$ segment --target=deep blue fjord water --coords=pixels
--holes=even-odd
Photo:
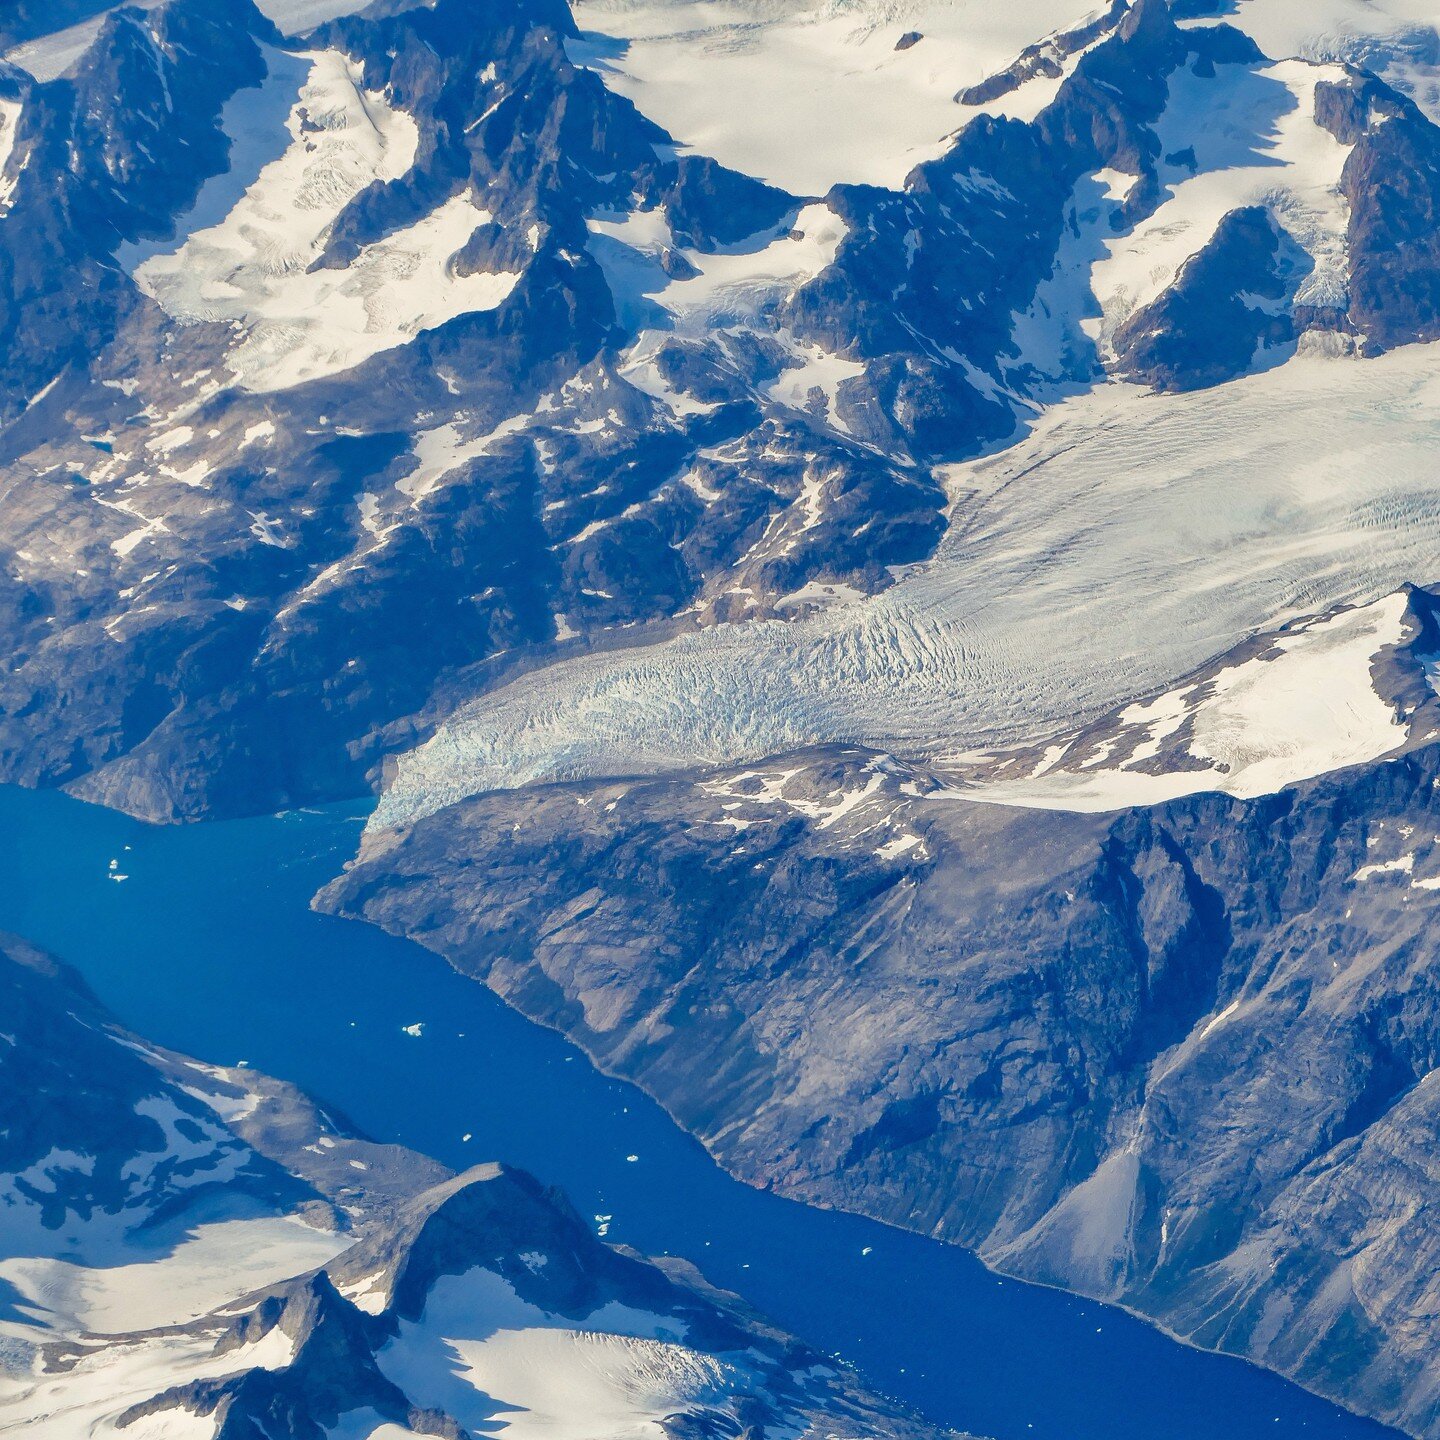
[[[935,1420],[1005,1440],[1379,1440],[1394,1433],[1345,1413],[1246,1363],[1189,1350],[1115,1310],[991,1275],[967,1253],[849,1216],[807,1208],[731,1181],[658,1107],[628,1085],[603,1078],[563,1039],[526,1021],[426,951],[362,925],[312,914],[308,899],[353,853],[364,814],[358,807],[187,827],[151,827],[56,794],[0,788],[0,924],[70,961],[125,1023],[153,1040],[220,1064],[242,1062],[297,1083],[346,1114],[374,1138],[403,1142],[457,1167],[492,1158],[514,1162],[563,1187],[584,1214],[609,1217],[609,1236],[650,1253],[684,1255],[813,1345],[855,1363],[873,1384],[916,1405]]]

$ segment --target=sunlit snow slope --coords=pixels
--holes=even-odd
[[[954,103],[957,92],[1004,69],[1029,45],[1105,11],[1096,0],[1031,0],[1019,5],[994,5],[985,0],[923,0],[923,4],[873,0],[824,4],[795,0],[766,0],[754,5],[728,0],[634,3],[630,0],[580,0],[574,10],[588,37],[573,53],[601,70],[613,86],[690,148],[797,193],[820,194],[839,181],[898,186],[913,165],[939,154],[973,112]],[[1011,97],[1011,112],[1028,116],[1054,95],[1054,86],[1038,80],[1023,98]],[[901,49],[896,43],[912,33],[924,38]]]
[[[240,336],[227,361],[244,388],[271,392],[345,370],[458,314],[492,308],[508,295],[516,277],[510,273],[455,275],[450,258],[490,216],[468,194],[456,195],[408,228],[364,248],[346,269],[315,268],[330,227],[349,202],[369,185],[401,178],[414,163],[418,137],[413,119],[357,86],[356,67],[334,51],[295,57],[271,51],[266,86],[240,92],[228,108],[227,129],[244,137],[258,136],[198,198],[179,248],[149,256],[135,267],[135,280],[175,319],[233,322]],[[209,214],[230,198],[266,138],[273,144],[273,113],[288,102],[288,147],[264,165],[214,224]]]
[[[1006,776],[945,793],[987,802],[1079,811],[1105,811],[1156,803],[1207,790],[1248,797],[1272,793],[1318,775],[1393,755],[1412,737],[1408,718],[1375,685],[1374,668],[1408,639],[1406,596],[1398,592],[1374,603],[1298,624],[1243,658],[1235,657],[1149,700],[1127,705],[1101,735],[1087,734],[1049,746],[1027,774],[1011,762]]]
[[[1000,99],[976,107],[955,104],[957,94],[1003,71],[1028,48],[1106,15],[1101,0],[1029,0],[1001,6],[978,0],[774,0],[578,0],[576,15],[587,36],[573,51],[687,146],[801,194],[822,194],[831,184],[849,182],[899,186],[913,165],[941,153],[956,131],[980,110],[1028,119],[1053,98],[1058,79],[1038,74]],[[1242,0],[1225,19],[1252,36],[1268,56],[1363,63],[1440,115],[1440,51],[1434,7],[1423,0],[1323,0],[1316,4],[1279,0]]]

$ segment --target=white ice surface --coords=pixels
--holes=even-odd
[[[1436,32],[1440,17],[1432,0],[1302,0],[1241,0],[1234,13],[1224,18],[1248,32],[1268,56],[1350,61],[1382,74],[1390,82],[1405,90],[1435,118],[1440,120],[1440,72]]]
[[[147,1401],[175,1385],[255,1367],[277,1369],[289,1362],[293,1346],[278,1328],[255,1344],[215,1355],[215,1336],[175,1335],[123,1340],[106,1344],[83,1358],[72,1368],[44,1374],[9,1366],[0,1368],[0,1430],[41,1440],[96,1440],[112,1436],[132,1440],[211,1440],[216,1431],[216,1418],[197,1416],[177,1407],[121,1428],[119,1418],[130,1406]],[[17,1326],[0,1325],[0,1347],[22,1349],[27,1337]]]
[[[631,774],[746,760],[813,743],[854,741],[921,755],[1037,743],[1139,696],[1155,693],[1247,637],[1292,619],[1382,598],[1406,582],[1440,578],[1440,350],[1413,346],[1371,362],[1302,356],[1282,367],[1207,392],[1157,397],[1114,384],[1049,409],[1024,441],[994,457],[951,468],[955,519],[935,559],[880,596],[789,624],[771,621],[714,627],[659,645],[571,660],[529,675],[463,708],[424,746],[402,758],[371,827],[405,821],[478,791],[557,777]]]
[[[348,1412],[339,1417],[338,1422],[326,1432],[326,1440],[412,1440],[414,1432],[406,1428],[384,1420],[376,1410],[368,1408]]]
[[[588,39],[571,47],[573,57],[598,68],[610,84],[686,146],[799,195],[823,195],[834,182],[860,182],[898,187],[912,166],[942,153],[952,135],[976,113],[953,103],[956,92],[1005,68],[1028,46],[1103,9],[1093,0],[832,0],[579,0],[574,9]],[[907,50],[897,51],[894,43],[909,30],[925,37]],[[1024,87],[1016,100],[1028,110]]]
[[[419,137],[413,119],[359,88],[351,61],[332,51],[297,57],[270,51],[270,76],[262,87],[242,92],[227,106],[223,123],[237,144],[230,172],[206,184],[190,216],[180,223],[184,242],[162,254],[153,247],[128,247],[120,255],[140,286],[175,319],[231,323],[238,334],[227,360],[244,389],[270,392],[339,373],[465,312],[494,308],[509,292],[517,278],[510,274],[457,275],[449,262],[488,215],[468,194],[454,196],[408,228],[367,246],[344,269],[309,269],[323,249],[330,227],[349,201],[373,181],[396,179],[410,169]]]
[[[1261,206],[1306,256],[1307,273],[1298,279],[1297,302],[1344,309],[1348,287],[1347,230],[1350,212],[1338,186],[1349,151],[1313,120],[1316,83],[1343,77],[1337,65],[1286,60],[1260,67],[1221,65],[1210,79],[1185,70],[1171,77],[1167,107],[1156,127],[1162,157],[1192,151],[1195,166],[1163,159],[1158,169],[1164,196],[1154,211],[1131,230],[1115,231],[1110,217],[1136,178],[1113,170],[1082,178],[1075,189],[1055,268],[1027,312],[1015,318],[1019,363],[1056,378],[1072,375],[1096,349],[1105,360],[1113,358],[1113,333],[1137,309],[1151,303],[1174,282],[1182,267],[1210,241],[1224,215],[1240,207]]]
[[[667,326],[701,333],[752,319],[763,304],[815,277],[832,262],[847,230],[844,221],[824,204],[803,206],[791,224],[714,254],[684,248],[679,251],[698,273],[688,279],[671,279],[661,266],[660,258],[673,242],[662,210],[591,217],[589,249],[604,272],[622,323],[637,329],[660,318]]]
[[[955,132],[977,113],[952,101],[956,92],[1005,68],[1026,46],[1081,23],[1103,7],[1081,0],[1026,0],[1005,6],[981,0],[706,0],[578,0],[575,14],[588,36],[571,50],[684,145],[802,195],[823,195],[837,181],[899,186],[913,165],[942,153]],[[1354,60],[1378,70],[1440,117],[1440,71],[1435,62],[1436,7],[1427,0],[1242,0],[1228,21],[1248,31],[1272,59]],[[984,110],[1030,119],[1054,96],[1059,81],[1036,78]],[[908,50],[895,52],[894,42],[909,29],[926,37]]]
[[[865,372],[863,364],[834,355],[814,345],[795,346],[791,353],[794,364],[783,370],[764,390],[770,400],[795,410],[812,412],[818,408],[834,429],[845,431],[849,429],[838,417],[835,407],[839,389],[846,381],[857,378]]]
[[[83,1253],[75,1258],[11,1257],[0,1260],[0,1279],[13,1285],[23,1299],[18,1301],[38,1324],[66,1333],[84,1331],[111,1334],[185,1323],[246,1292],[305,1271],[332,1258],[347,1242],[293,1217],[259,1213],[252,1202],[236,1200],[228,1217],[173,1223],[139,1238],[133,1236],[101,1253]]]
[[[382,1371],[419,1404],[448,1410],[465,1426],[519,1440],[662,1440],[661,1419],[695,1405],[721,1406],[747,1380],[747,1373],[732,1362],[690,1350],[680,1342],[676,1321],[611,1302],[586,1320],[582,1329],[520,1300],[508,1283],[488,1271],[442,1278],[432,1290],[420,1322],[402,1322],[399,1336],[377,1357]]]
[[[362,11],[371,0],[256,0],[257,8],[275,23],[280,32],[289,35],[302,34],[326,21]]]
[[[1223,670],[1205,685],[1188,685],[1121,712],[1122,733],[1140,742],[1121,762],[1107,763],[1113,740],[1099,754],[1053,756],[1038,774],[947,793],[969,800],[1062,810],[1101,811],[1150,804],[1201,791],[1219,791],[1243,797],[1272,793],[1305,779],[1388,755],[1405,743],[1409,731],[1374,688],[1370,665],[1383,649],[1402,641],[1405,598],[1398,594],[1298,629],[1276,640],[1277,655],[1260,655]],[[1157,773],[1137,768],[1188,720],[1194,726],[1185,757],[1203,765]]]
[[[638,333],[637,341],[623,360],[622,372],[631,385],[662,401],[676,416],[712,408],[670,388],[653,362],[657,334],[680,332],[708,338],[717,329],[752,325],[773,305],[833,263],[847,226],[826,204],[812,202],[772,232],[760,234],[715,254],[676,246],[662,210],[591,216],[589,249],[606,276],[621,322]],[[768,400],[788,408],[815,412],[816,402],[833,428],[844,429],[833,412],[838,386],[863,372],[863,366],[808,344],[802,345],[782,329],[773,336],[791,351],[792,362],[763,391]],[[662,258],[672,249],[682,255],[695,274],[676,280],[666,273]]]
[[[291,1341],[277,1330],[243,1351],[214,1355],[215,1334],[137,1337],[135,1332],[187,1324],[252,1291],[323,1265],[350,1242],[295,1217],[272,1213],[251,1198],[212,1193],[164,1224],[142,1229],[114,1225],[108,1217],[70,1218],[40,1246],[30,1245],[8,1210],[0,1243],[0,1287],[12,1298],[8,1313],[0,1322],[0,1432],[32,1435],[42,1440],[121,1435],[140,1440],[196,1440],[214,1435],[214,1420],[169,1410],[122,1430],[116,1423],[126,1409],[174,1385],[251,1366],[279,1367],[291,1359]],[[63,1338],[89,1351],[73,1368],[47,1372],[37,1366],[41,1345]],[[53,1151],[46,1164],[76,1168],[84,1158]],[[167,1153],[183,1161],[184,1148]]]

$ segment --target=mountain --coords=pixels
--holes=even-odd
[[[1124,1304],[1196,1344],[1234,1351],[1420,1436],[1440,1435],[1433,1292],[1430,931],[1440,508],[1434,481],[1440,292],[1440,32],[1417,0],[1041,0],[1034,4],[394,0],[166,0],[132,6],[11,7],[0,74],[0,780],[65,789],[150,820],[198,820],[378,794],[360,855],[319,903],[419,939],[662,1100],[737,1175],[974,1247],[993,1266]],[[191,1200],[248,1207],[316,1251],[225,1294],[186,1280],[182,1351],[125,1390],[134,1424],[316,1431],[357,1410],[366,1425],[483,1429],[489,1418],[428,1367],[431,1346],[478,1347],[532,1409],[571,1403],[539,1383],[554,1336],[597,1312],[477,1243],[500,1282],[441,1268],[412,1293],[400,1255],[514,1205],[600,1274],[614,1268],[515,1176],[340,1185],[190,1091],[253,1094],[233,1073],[181,1085],[150,1048],[111,1050],[53,1016],[63,1041],[28,1060],[57,1110],[23,1134],[12,1173],[30,1245],[72,1201],[99,1217],[72,1242],[98,1255]],[[755,1413],[891,1415],[846,1387],[802,1394],[781,1346],[752,1374],[717,1340],[674,1352],[651,1326],[605,1348],[602,1411],[653,1373],[676,1435],[743,1432]],[[450,1321],[451,1300],[539,1335],[513,1352]],[[347,1225],[381,1282],[373,1300],[334,1248]],[[87,1109],[92,1061],[112,1088]]]
[[[1437,995],[1433,978],[1440,717],[1433,676],[1439,600],[1416,590],[1257,638],[1175,686],[1040,750],[970,758],[936,771],[856,748],[801,751],[744,768],[488,792],[369,838],[360,860],[321,897],[324,904],[422,940],[534,1018],[566,1031],[606,1070],[640,1082],[740,1177],[975,1248],[995,1268],[1126,1305],[1193,1343],[1241,1354],[1417,1435],[1437,1434],[1433,1212]]]
[[[889,740],[849,713],[838,736],[801,714],[776,738],[751,702],[717,735],[669,667],[676,644],[701,667],[741,629],[759,639],[824,604],[849,626],[967,529],[973,502],[950,470],[1013,443],[1065,396],[1113,401],[1116,377],[1181,394],[1266,369],[1350,382],[1354,361],[1310,362],[1312,352],[1374,354],[1434,336],[1440,260],[1431,243],[1440,150],[1410,32],[1272,60],[1242,26],[1272,11],[1254,0],[1226,20],[1155,0],[1089,14],[1055,3],[1053,40],[998,21],[985,50],[998,66],[946,97],[947,132],[879,186],[832,167],[818,199],[786,171],[748,176],[644,114],[662,45],[582,28],[565,6],[375,5],[291,40],[247,0],[166,0],[97,17],[60,75],[5,71],[4,215],[0,220],[1,447],[9,520],[1,623],[15,657],[0,686],[0,773],[160,818],[240,813],[358,793],[466,702],[525,672],[636,662],[656,676],[685,757],[734,758],[825,738]],[[849,30],[783,6],[758,28],[755,78],[787,44],[889,58],[871,79],[888,104],[938,82],[972,18],[896,26],[885,9],[858,8]],[[1273,620],[1286,599],[1253,595],[1191,663]],[[1420,577],[1367,569],[1331,580],[1321,606]],[[730,91],[691,84],[692,108],[669,118],[702,137]],[[953,644],[956,622],[945,617],[921,646]],[[888,672],[867,633],[857,664]],[[935,722],[903,710],[912,740]]]
[[[764,396],[795,360],[744,317],[826,261],[840,223],[831,213],[666,145],[664,134],[567,58],[568,12],[459,6],[336,21],[294,54],[249,5],[172,0],[143,14],[115,11],[68,75],[43,85],[12,78],[22,106],[8,165],[15,181],[0,240],[12,244],[5,464],[13,483],[8,607],[18,649],[5,694],[7,774],[27,782],[57,783],[149,816],[217,813],[356,792],[386,751],[407,740],[442,679],[566,637],[746,609],[731,593],[788,594],[821,573],[872,588],[889,578],[884,566],[921,558],[940,534],[941,487]],[[741,307],[728,346],[620,318],[672,273],[702,333],[717,308]],[[663,224],[665,252],[652,262],[605,227]],[[176,156],[150,156],[143,112],[165,104]],[[127,93],[115,69],[145,59],[150,96]],[[819,486],[834,496],[828,518],[797,504]],[[37,734],[36,708],[76,720]],[[58,236],[37,277],[36,234]],[[196,92],[186,100],[165,66],[178,63]],[[76,133],[80,118],[108,137],[103,147]]]
[[[563,1197],[523,1172],[490,1163],[455,1176],[423,1155],[363,1140],[290,1087],[243,1069],[218,1069],[151,1046],[120,1028],[71,971],[12,936],[0,945],[7,1032],[0,1062],[4,1147],[0,1152],[0,1277],[4,1291],[0,1426],[44,1437],[213,1435],[218,1440],[419,1434],[455,1440],[523,1422],[554,1435],[748,1436],[846,1434],[914,1440],[939,1434],[896,1406],[864,1392],[851,1375],[765,1324],[677,1261],[664,1268],[600,1242]]]

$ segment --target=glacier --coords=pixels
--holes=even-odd
[[[1404,584],[1440,575],[1440,491],[1434,458],[1440,434],[1440,361],[1424,347],[1364,361],[1313,353],[1215,390],[1170,397],[1115,383],[1044,409],[1018,444],[946,470],[955,519],[934,560],[909,570],[886,592],[789,623],[765,619],[683,634],[662,643],[564,660],[463,705],[421,746],[401,758],[371,820],[372,831],[405,824],[474,793],[542,781],[661,772],[744,761],[820,743],[863,743],[915,758],[947,759],[975,750],[1031,744],[1165,686],[1262,629],[1345,605],[1374,603]]]

